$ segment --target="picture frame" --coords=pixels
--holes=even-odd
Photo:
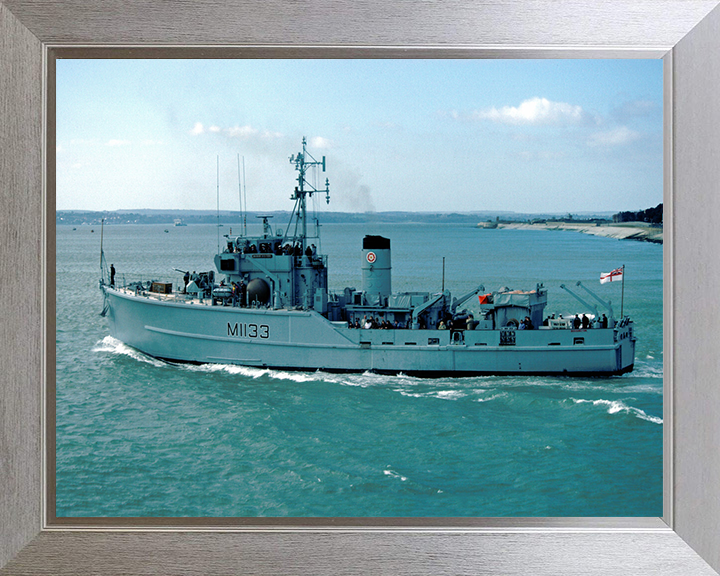
[[[719,145],[720,106],[710,97],[720,86],[720,69],[712,50],[720,47],[720,12],[716,1],[620,2],[540,2],[528,7],[521,0],[446,4],[400,2],[390,9],[379,1],[361,6],[348,3],[329,11],[323,2],[310,3],[302,13],[290,5],[278,14],[277,7],[250,2],[166,4],[158,2],[59,2],[37,6],[30,0],[0,1],[0,102],[3,151],[0,277],[7,287],[0,304],[2,359],[0,422],[0,574],[121,572],[128,573],[445,573],[526,574],[531,567],[535,574],[714,574],[720,566],[720,486],[707,482],[720,477],[720,457],[713,443],[720,433],[716,414],[720,392],[712,387],[718,349],[712,329],[718,316],[711,303],[719,273],[711,267],[718,233],[713,223],[714,189],[720,175],[711,152]],[[54,310],[54,272],[48,264],[47,207],[44,200],[52,165],[54,135],[46,131],[46,83],[50,51],[59,46],[88,50],[88,44],[124,46],[130,55],[147,43],[165,47],[191,43],[206,54],[220,53],[215,46],[238,45],[248,57],[288,56],[347,57],[361,53],[375,57],[481,57],[664,57],[666,74],[665,193],[665,349],[665,423],[665,511],[663,519],[491,519],[367,522],[318,519],[300,526],[169,525],[161,519],[151,525],[59,526],[47,521],[46,454],[44,382],[54,363],[54,341],[47,331],[48,311]],[[296,25],[299,18],[311,22],[307,29]]]

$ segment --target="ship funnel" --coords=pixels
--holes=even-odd
[[[391,295],[391,259],[390,240],[381,236],[376,236],[368,235],[363,238],[362,283],[363,291],[371,298],[376,295],[387,297]]]

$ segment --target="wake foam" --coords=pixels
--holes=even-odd
[[[460,390],[433,390],[425,392],[410,392],[401,388],[397,388],[393,390],[404,396],[418,398],[432,398],[448,400],[458,400],[467,397],[467,393]]]
[[[135,349],[110,336],[106,336],[92,348],[92,352],[99,352],[113,354],[130,357],[134,360],[152,365],[156,367],[161,367],[168,366],[168,364],[160,360],[150,357]]]
[[[641,361],[637,361],[632,372],[629,373],[622,376],[622,378],[632,379],[633,378],[647,378],[662,379],[664,374],[662,364],[652,363],[648,363]]]
[[[619,391],[624,393],[633,394],[648,394],[663,395],[663,389],[662,385],[654,384],[631,384],[626,386],[616,388],[615,391]]]
[[[593,400],[579,399],[571,398],[570,400],[576,404],[592,404],[595,406],[607,407],[607,414],[614,414],[623,413],[633,415],[640,419],[657,424],[663,424],[663,419],[649,415],[644,411],[638,408],[628,406],[621,401],[617,400],[607,400],[603,399]]]
[[[258,368],[240,365],[228,364],[215,364],[208,363],[199,365],[183,364],[176,365],[181,369],[189,372],[210,374],[213,373],[222,373],[235,376],[236,375],[255,380],[265,377],[277,380],[286,380],[298,383],[302,383],[317,380],[314,374],[310,373],[281,371],[264,368]]]

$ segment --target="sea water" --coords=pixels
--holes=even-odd
[[[481,229],[469,225],[371,224],[323,225],[321,251],[328,254],[330,289],[361,288],[361,247],[364,234],[378,234],[392,239],[392,290],[439,292],[443,286],[458,297],[484,283],[487,292],[502,287],[533,290],[539,281],[548,288],[548,315],[590,311],[558,286],[563,283],[583,296],[575,284],[577,279],[635,320],[637,343],[634,372],[622,376],[602,378],[516,376],[419,379],[401,375],[302,373],[226,365],[172,365],[153,359],[112,338],[100,310],[100,226],[57,226],[56,273],[56,496],[57,516],[192,517],[388,517],[603,516],[662,516],[663,349],[662,344],[662,246],[561,231]],[[182,283],[182,274],[172,270],[210,271],[218,243],[218,226],[113,225],[104,227],[104,254],[117,270],[117,280],[142,278]],[[625,265],[625,284],[599,284],[599,274]]]

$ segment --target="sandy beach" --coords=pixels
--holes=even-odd
[[[598,225],[590,223],[547,222],[545,223],[498,223],[497,228],[549,230],[565,230],[620,239],[628,239],[658,243],[663,243],[663,227],[652,226],[643,222],[613,223]],[[484,222],[478,225],[483,226]]]

